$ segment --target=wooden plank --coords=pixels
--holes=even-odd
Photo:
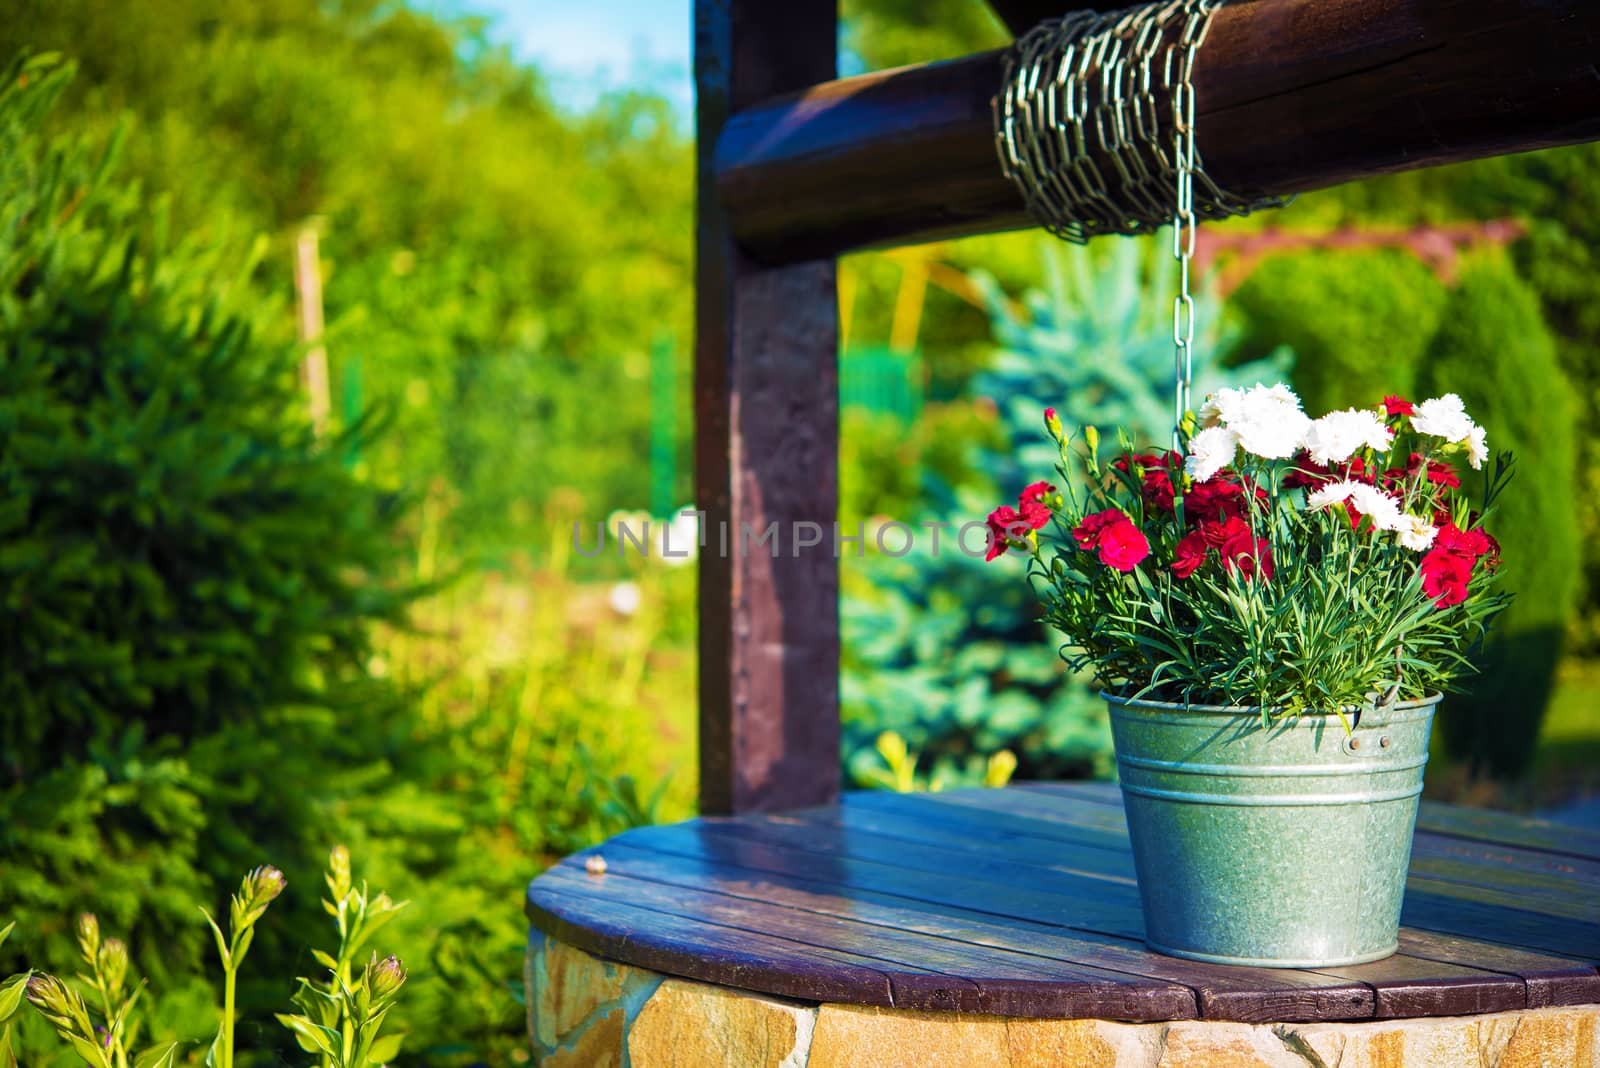
[[[1521,908],[1516,894],[1413,876],[1408,878],[1401,923],[1419,929],[1466,936],[1547,953],[1570,955],[1591,962],[1600,961],[1600,919],[1591,907],[1546,911],[1550,907],[1543,903],[1531,903]]]
[[[980,814],[955,813],[953,817],[928,818],[926,811],[906,811],[852,804],[789,811],[773,818],[803,823],[819,823],[887,839],[929,844],[960,852],[969,852],[975,839],[987,842],[990,848],[1003,848],[1008,856],[1024,861],[1046,857],[1051,865],[1067,870],[1118,878],[1132,883],[1135,877],[1132,857],[1125,841],[1064,841],[985,822]]]
[[[1203,1017],[1247,1021],[1367,1018],[1376,1005],[1373,992],[1366,984],[1299,970],[1219,967],[1152,954],[1137,940],[1098,935],[1020,917],[995,914],[990,899],[973,902],[960,896],[929,902],[926,881],[873,882],[891,892],[863,888],[851,872],[842,883],[808,859],[786,856],[778,849],[728,851],[715,841],[661,843],[652,839],[635,838],[606,845],[606,857],[616,870],[677,885],[696,886],[716,885],[721,892],[774,901],[823,914],[865,919],[960,941],[1044,955],[1104,972],[1123,972],[1130,983],[1177,983],[1191,989]]]
[[[1400,934],[1401,951],[1412,957],[1473,966],[1518,976],[1527,986],[1527,1008],[1578,1004],[1600,1003],[1600,971],[1583,961],[1485,942],[1480,940],[1402,927]]]
[[[1040,955],[933,935],[891,924],[865,922],[857,915],[844,914],[823,915],[763,897],[757,898],[702,888],[721,884],[719,879],[700,884],[684,879],[666,881],[645,877],[651,871],[624,851],[617,865],[597,880],[569,861],[546,873],[551,887],[565,886],[603,901],[619,902],[690,920],[771,936],[870,959],[889,976],[897,1007],[941,1011],[981,1012],[989,1014],[1155,1020],[1194,1017],[1192,992],[1178,984],[1157,982]]]
[[[1314,969],[1326,975],[1365,983],[1374,989],[1376,998],[1375,1017],[1382,1018],[1472,1014],[1511,1011],[1527,1007],[1527,985],[1519,976],[1499,973],[1477,967],[1397,954],[1383,960],[1361,965]]]
[[[730,113],[766,97],[835,77],[836,1],[696,0],[697,178],[695,417],[696,494],[704,538],[699,556],[699,727],[701,811],[719,813],[819,803],[838,795],[839,774],[837,570],[831,541],[837,512],[837,304],[834,263],[827,258],[767,269],[750,262],[736,247],[714,188],[713,149]]]
[[[1600,138],[1600,80],[1593,76],[1593,57],[1600,46],[1600,6],[1589,0],[1544,0],[1537,4],[1507,4],[1494,0],[1276,0],[1226,5],[1218,12],[1196,68],[1199,149],[1209,170],[1225,187],[1242,195],[1306,191],[1378,174]],[[748,107],[730,120],[715,150],[718,189],[743,247],[766,262],[785,262],[857,248],[1028,226],[1019,195],[1000,173],[995,157],[990,102],[1000,85],[999,52],[961,60],[875,73],[818,85]]]
[[[1467,840],[1506,845],[1600,862],[1600,832],[1490,810],[1466,808],[1425,801],[1419,807],[1418,826],[1421,830]]]
[[[621,840],[644,842],[661,851],[704,850],[722,862],[801,875],[811,872],[854,886],[947,904],[969,904],[977,910],[1050,919],[1058,924],[1118,937],[1143,940],[1143,922],[1135,888],[1123,883],[1086,878],[1046,869],[1024,868],[999,859],[972,855],[951,855],[939,850],[896,850],[867,856],[832,850],[820,840],[822,828],[812,828],[808,834],[774,833],[774,829],[728,823],[715,827],[659,827],[654,834]]]
[[[895,1005],[891,980],[868,959],[833,951],[824,951],[788,941],[689,921],[623,903],[598,901],[592,894],[557,890],[536,880],[528,895],[527,913],[533,925],[551,937],[593,954],[667,974],[800,999],[889,1006]]]

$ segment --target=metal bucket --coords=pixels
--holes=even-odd
[[[1264,727],[1257,709],[1131,701],[1106,693],[1149,947],[1163,954],[1217,963],[1272,967],[1322,967],[1375,961],[1396,952],[1398,925],[1436,697],[1347,713],[1354,733],[1349,734],[1335,715],[1301,715]]]

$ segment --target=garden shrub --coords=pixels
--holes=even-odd
[[[1370,404],[1386,393],[1410,394],[1423,356],[1436,328],[1447,296],[1444,286],[1427,266],[1408,253],[1396,249],[1365,252],[1323,251],[1268,258],[1233,295],[1232,304],[1242,315],[1246,328],[1238,353],[1245,358],[1284,344],[1296,354],[1293,383],[1307,411],[1320,412]]]
[[[1505,588],[1516,594],[1479,661],[1480,674],[1466,681],[1466,693],[1450,695],[1440,709],[1440,729],[1449,749],[1479,771],[1507,777],[1527,769],[1553,686],[1567,623],[1581,585],[1575,485],[1576,401],[1534,293],[1502,255],[1471,263],[1452,292],[1417,382],[1420,397],[1455,391],[1487,432],[1491,451],[1514,453],[1517,472],[1511,492],[1502,495],[1486,524],[1504,547]]]
[[[10,65],[0,83],[0,603],[0,747],[1,914],[33,934],[38,967],[70,969],[74,950],[63,920],[92,907],[143,949],[136,966],[163,987],[198,973],[209,942],[193,922],[200,906],[217,911],[232,875],[270,855],[308,884],[336,827],[336,803],[395,750],[396,694],[364,676],[371,623],[400,620],[410,594],[390,587],[400,501],[345,471],[346,436],[318,441],[302,411],[293,346],[273,336],[270,324],[288,321],[251,294],[237,247],[168,238],[161,208],[116,174],[114,142],[43,133],[48,112],[70,78],[71,69],[45,55]],[[284,912],[282,928],[302,931],[318,921],[315,904]],[[289,965],[287,943],[264,931],[262,953]]]

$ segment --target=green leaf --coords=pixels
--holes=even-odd
[[[306,1052],[315,1052],[336,1059],[342,1044],[342,1037],[338,1031],[315,1023],[305,1016],[275,1014],[275,1018],[295,1035],[297,1041]]]
[[[15,920],[0,929],[0,946],[4,946],[3,945],[15,926]]]
[[[82,1060],[96,1068],[110,1068],[105,1049],[96,1043],[74,1035],[68,1035],[69,1042]]]
[[[222,1063],[222,1054],[223,1032],[220,1026],[208,1049],[205,1060],[206,1068],[215,1068]]]
[[[135,1068],[172,1068],[180,1043],[173,1042],[163,1046],[153,1047],[138,1055],[135,1060]]]
[[[394,1060],[400,1052],[405,1033],[397,1033],[377,1038],[372,1044],[367,1059],[370,1064],[384,1065]]]
[[[232,968],[232,958],[225,938],[219,927],[208,910],[202,907],[201,911],[212,931],[214,936],[220,959],[225,969]]]
[[[26,984],[32,974],[32,970],[9,977],[0,987],[0,1024],[6,1021],[18,1011],[25,990]]]

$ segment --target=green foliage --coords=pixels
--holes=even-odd
[[[361,1068],[388,1063],[399,1054],[401,1035],[379,1036],[382,1025],[407,977],[401,962],[392,955],[380,962],[375,954],[357,976],[348,963],[360,946],[403,906],[392,904],[384,893],[370,898],[364,882],[359,890],[352,887],[348,852],[338,846],[333,852],[326,880],[336,899],[323,905],[337,919],[340,936],[340,958],[313,950],[311,955],[330,972],[325,984],[301,978],[297,1001],[317,1018],[278,1015],[308,1052],[320,1053],[322,1068]],[[168,1042],[148,1048],[133,1059],[128,1053],[141,1029],[140,999],[147,986],[130,982],[128,946],[117,937],[102,939],[98,916],[84,912],[76,925],[76,946],[88,974],[79,971],[75,984],[46,973],[14,975],[0,990],[0,1022],[7,1022],[19,1007],[23,994],[50,1028],[90,1068],[172,1068],[180,1053],[180,1043]],[[206,1068],[231,1068],[234,1063],[235,989],[239,969],[253,941],[257,924],[287,884],[279,870],[264,866],[247,873],[231,900],[227,933],[206,913],[223,970],[222,1019],[205,1059]],[[0,1041],[0,1056],[14,1064],[8,1025]],[[0,930],[0,944],[15,925]]]
[[[389,411],[395,431],[358,451],[364,469],[413,488],[444,484],[452,500],[438,535],[447,559],[543,543],[538,522],[551,495],[577,490],[596,513],[646,501],[650,345],[664,336],[676,351],[676,426],[689,427],[689,347],[692,155],[680,123],[662,100],[638,94],[613,94],[582,118],[563,115],[538,78],[485,38],[481,21],[443,21],[395,4],[301,0],[156,0],[133,11],[92,0],[23,0],[16,17],[0,21],[0,56],[24,46],[57,48],[85,59],[85,71],[61,121],[95,132],[123,108],[136,116],[138,135],[127,144],[126,173],[170,197],[174,232],[214,232],[224,212],[269,239],[256,277],[276,293],[292,293],[293,245],[302,227],[319,228],[335,411],[344,395]],[[688,434],[678,440],[678,501],[689,498]]]
[[[1449,698],[1439,719],[1448,747],[1478,770],[1508,777],[1521,771],[1529,762],[1554,682],[1554,670],[1563,646],[1564,629],[1580,587],[1575,471],[1576,444],[1574,396],[1541,316],[1536,295],[1502,257],[1489,257],[1469,266],[1450,298],[1421,376],[1424,392],[1456,391],[1486,430],[1491,447],[1515,454],[1521,476],[1488,523],[1504,549],[1507,588],[1516,594],[1481,662],[1481,674],[1470,682],[1470,693]]]
[[[1269,258],[1239,289],[1233,299],[1248,325],[1240,353],[1260,352],[1283,343],[1297,354],[1294,382],[1309,411],[1318,412],[1368,406],[1387,394],[1412,395],[1424,352],[1439,323],[1447,291],[1428,267],[1407,253],[1396,251],[1356,252],[1333,251]]]
[[[0,167],[0,383],[0,596],[6,596],[0,774],[0,907],[33,933],[37,966],[66,970],[78,954],[59,918],[93,907],[130,937],[136,966],[155,986],[142,1002],[152,1040],[210,1042],[220,1008],[201,980],[210,941],[194,922],[197,909],[224,906],[229,875],[272,854],[295,879],[310,878],[330,837],[361,847],[381,881],[429,887],[429,910],[403,914],[389,931],[414,968],[403,1012],[411,1046],[441,1060],[506,1057],[525,1042],[515,980],[527,926],[513,904],[541,861],[645,820],[685,815],[693,774],[656,789],[693,740],[693,662],[680,652],[692,621],[693,575],[636,574],[639,608],[625,620],[551,560],[571,529],[563,525],[543,564],[470,580],[400,616],[408,594],[454,566],[446,491],[411,514],[369,474],[346,467],[353,447],[370,471],[385,447],[366,421],[319,442],[305,424],[285,306],[259,298],[238,243],[173,223],[116,168],[95,133],[46,136],[39,129],[64,76],[37,65],[25,87],[6,79]],[[282,1005],[287,991],[265,975],[283,974],[319,923],[316,908],[291,899],[263,924],[236,993],[245,1019]],[[243,1057],[274,1057],[291,1048],[291,1034],[247,1027],[238,1034]],[[670,739],[648,754],[626,745],[647,731]],[[419,543],[413,561],[397,555],[407,536]],[[555,530],[553,512],[532,517]]]
[[[959,0],[845,0],[840,9],[845,49],[865,69],[878,69],[952,58],[1005,45],[1010,39],[1010,33],[987,5]]]
[[[999,350],[970,388],[997,413],[992,424],[953,440],[967,456],[965,468],[981,475],[962,484],[929,477],[922,512],[880,510],[910,523],[944,523],[937,550],[928,531],[921,528],[910,552],[900,558],[876,554],[846,568],[841,611],[846,650],[842,684],[847,775],[861,786],[896,782],[892,764],[887,780],[877,739],[888,730],[919,755],[929,785],[979,784],[985,781],[991,754],[1014,752],[1019,778],[1063,778],[1109,774],[1111,749],[1103,704],[1088,685],[1064,671],[1054,651],[1058,640],[1040,620],[1041,606],[1015,574],[982,561],[982,533],[968,531],[969,554],[956,545],[957,531],[988,512],[996,495],[1013,492],[1054,462],[1055,447],[1045,433],[1040,410],[1051,402],[1074,424],[1125,422],[1147,439],[1170,434],[1171,388],[1170,280],[1155,242],[1120,241],[1091,251],[1036,237],[1047,286],[1024,294],[1020,312],[990,276],[978,275],[973,281],[986,296]],[[1215,300],[1199,299],[1196,390],[1223,384],[1216,355],[1229,349]],[[1287,357],[1279,355],[1229,371],[1228,379],[1278,376]]]
[[[318,442],[300,412],[293,348],[273,340],[269,313],[239,278],[237,248],[196,238],[168,240],[164,212],[118,178],[113,154],[83,135],[46,136],[40,132],[71,71],[42,56],[6,70],[0,89],[0,482],[0,596],[7,605],[0,642],[8,670],[0,685],[0,733],[7,756],[0,783],[0,846],[8,860],[0,908],[40,935],[39,966],[60,969],[73,955],[54,918],[97,903],[144,948],[138,964],[157,981],[197,971],[205,943],[193,929],[194,911],[217,901],[224,879],[268,848],[291,864],[303,863],[353,772],[383,753],[395,696],[364,676],[372,623],[400,619],[410,595],[382,578],[395,564],[396,499],[345,470],[342,454],[368,427]]]

